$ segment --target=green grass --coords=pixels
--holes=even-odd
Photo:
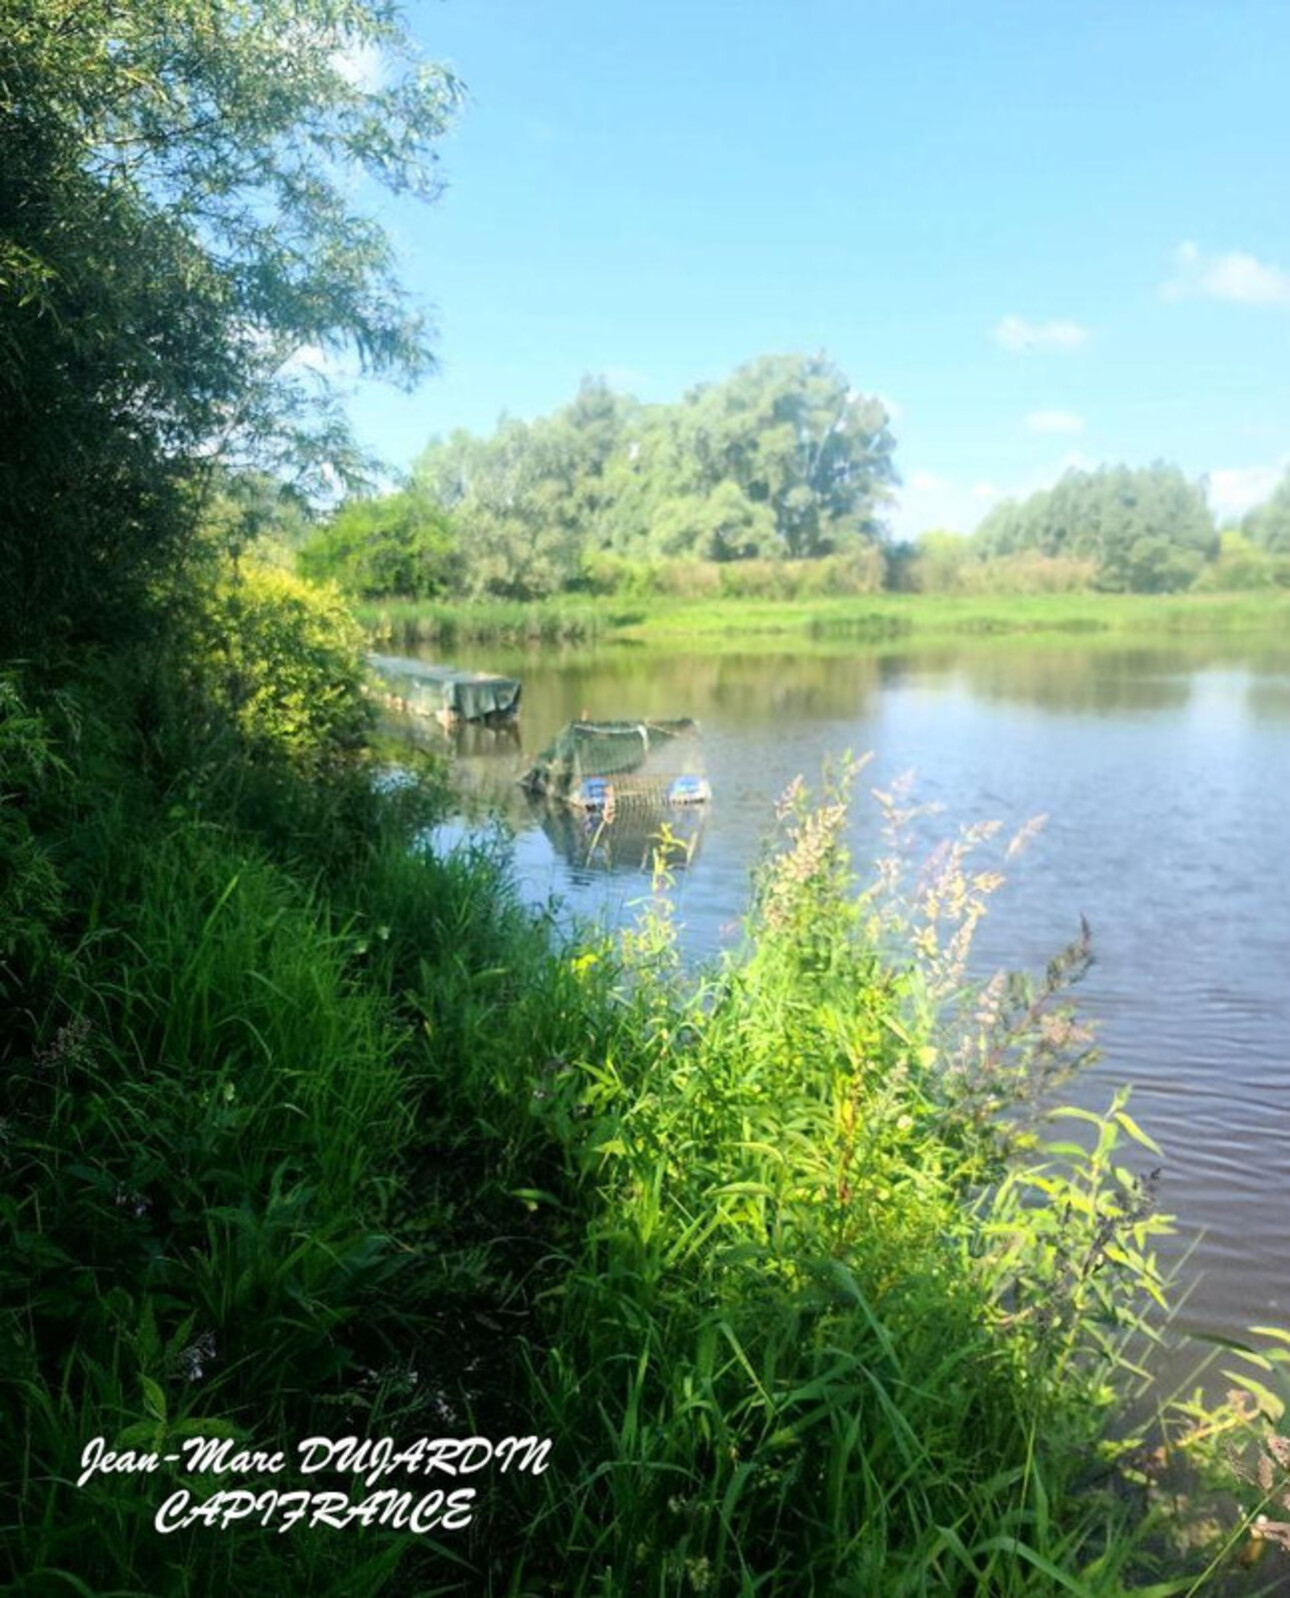
[[[676,602],[653,610],[628,630],[631,636],[658,639],[680,635],[701,639],[739,634],[804,634],[816,638],[843,637],[864,640],[1045,634],[1164,634],[1278,630],[1290,620],[1290,595],[1190,595],[1168,596],[1079,594],[991,598],[908,595],[888,595],[803,602],[723,601]]]
[[[1254,594],[1118,595],[1077,594],[989,597],[886,595],[792,601],[725,599],[555,600],[531,604],[422,605],[408,601],[359,607],[358,614],[374,640],[396,648],[481,642],[501,645],[583,643],[617,638],[665,644],[683,640],[707,647],[762,638],[785,641],[890,643],[969,638],[1036,637],[1176,637],[1190,635],[1283,634],[1290,625],[1290,594],[1270,592]]]
[[[481,642],[530,645],[590,642],[634,617],[625,607],[564,598],[539,603],[495,602],[465,604],[403,600],[358,604],[354,612],[377,644],[406,649],[432,643],[449,650],[460,643]]]
[[[1161,1224],[1119,1162],[1138,1131],[1118,1100],[1096,1123],[1091,1147],[1027,1148],[1017,1114],[1080,1050],[1063,1028],[1063,983],[1085,956],[1070,950],[1039,986],[984,996],[964,989],[960,955],[984,901],[966,843],[906,897],[857,890],[841,847],[843,795],[789,807],[738,957],[706,975],[683,970],[665,904],[622,944],[558,945],[544,919],[522,911],[490,849],[437,862],[414,844],[442,794],[375,791],[364,773],[310,782],[155,726],[124,678],[112,694],[4,695],[0,993],[9,1005],[0,1199],[0,1375],[7,1412],[0,1448],[0,1577],[15,1594],[523,1595],[1091,1594],[1188,1590],[1205,1557],[1171,1552],[1113,1440],[1139,1344],[1163,1316],[1151,1241]],[[75,1481],[87,1440],[166,1453],[197,1432],[288,1451],[305,1436],[550,1436],[547,1472],[485,1479],[482,1513],[458,1533],[152,1530],[176,1472]],[[362,1496],[352,1478],[305,1481]],[[1221,1440],[1237,1423],[1198,1413]]]

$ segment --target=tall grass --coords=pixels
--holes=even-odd
[[[744,600],[649,603],[642,618],[618,630],[645,641],[718,640],[725,637],[765,635],[876,638],[907,636],[913,641],[984,635],[1107,634],[1167,636],[1247,633],[1271,638],[1284,630],[1290,611],[1288,596],[1271,591],[1253,594],[1114,595],[1072,593],[1004,595],[887,594],[863,598],[821,598],[791,602]]]
[[[604,604],[575,599],[561,598],[539,603],[494,601],[453,604],[398,600],[356,606],[355,613],[376,643],[399,650],[412,650],[422,645],[434,645],[449,650],[460,644],[480,642],[514,645],[550,645],[591,642],[607,630],[632,618],[621,606],[606,608]]]
[[[533,1359],[549,1425],[581,1468],[552,1486],[538,1526],[564,1526],[563,1592],[1120,1593],[1131,1566],[1142,1576],[1152,1564],[1127,1504],[1109,1489],[1105,1419],[1122,1351],[1095,1323],[1109,1305],[1125,1328],[1144,1329],[1161,1292],[1149,1240],[1164,1225],[1112,1169],[1116,1144],[1137,1135],[1120,1102],[1100,1122],[1096,1151],[1009,1175],[1009,1136],[991,1112],[1023,1101],[1079,1059],[1084,1040],[1062,1006],[1062,978],[1080,967],[1078,944],[1045,984],[982,1009],[952,1002],[987,880],[967,868],[968,841],[910,907],[874,891],[848,898],[840,794],[810,812],[795,794],[787,809],[788,845],[764,872],[746,956],[694,992],[679,978],[666,917],[630,949],[626,1036],[608,1057],[561,1069],[544,1101],[588,1210],[579,1245],[568,1253],[551,1346]]]
[[[1195,1515],[1149,1508],[1114,1428],[1136,1348],[1162,1314],[1149,1187],[1125,1168],[1124,1147],[1146,1141],[1120,1100],[1094,1122],[1090,1142],[1037,1147],[1021,1111],[1088,1050],[1064,992],[1088,955],[1080,938],[1040,982],[967,986],[966,950],[999,873],[975,854],[1001,842],[971,828],[907,883],[898,844],[909,806],[886,795],[892,847],[859,892],[841,844],[845,782],[813,807],[799,788],[784,799],[780,845],[762,868],[742,954],[697,977],[682,968],[665,900],[620,944],[559,945],[544,918],[521,910],[492,848],[436,860],[417,841],[437,794],[241,765],[226,747],[146,732],[127,693],[33,710],[13,686],[0,725],[9,793],[25,810],[0,809],[6,895],[3,1141],[0,1145],[0,1365],[7,1416],[0,1452],[0,1572],[14,1593],[215,1594],[1025,1594],[1187,1590],[1209,1556],[1177,1556],[1154,1529]],[[307,1435],[463,1436],[550,1435],[555,1449],[545,1474],[497,1479],[469,1528],[419,1537],[381,1526],[277,1535],[252,1523],[158,1535],[151,1519],[178,1474],[77,1476],[87,1441],[166,1453],[197,1433],[287,1452]],[[1264,1425],[1236,1409],[1186,1413],[1191,1432],[1225,1440]],[[361,1496],[352,1477],[304,1482]],[[253,1472],[245,1486],[301,1485]]]

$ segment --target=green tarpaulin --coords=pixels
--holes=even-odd
[[[421,662],[413,659],[372,654],[368,656],[369,663],[382,679],[388,697],[410,713],[433,716],[443,720],[484,721],[514,716],[518,711],[522,684],[513,678]]]
[[[544,751],[521,781],[530,792],[580,806],[600,806],[634,798],[654,802],[703,802],[708,796],[698,724],[685,719],[570,723]]]

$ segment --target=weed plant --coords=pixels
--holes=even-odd
[[[1126,1504],[1113,1492],[1106,1424],[1126,1334],[1148,1329],[1147,1311],[1162,1300],[1150,1239],[1163,1225],[1133,1179],[1114,1174],[1117,1143],[1142,1136],[1118,1100],[1098,1123],[1095,1151],[1066,1150],[1062,1165],[1011,1167],[1022,1134],[996,1118],[1076,1063],[1085,1043],[1060,998],[1084,957],[1077,945],[1034,993],[966,999],[961,978],[972,930],[997,877],[967,867],[978,833],[962,838],[910,900],[885,861],[873,889],[855,897],[840,839],[846,795],[838,788],[813,810],[796,788],[782,806],[785,846],[763,868],[744,957],[692,992],[680,984],[668,917],[653,918],[627,949],[624,1036],[609,1056],[561,1070],[543,1101],[589,1215],[578,1250],[566,1258],[550,1349],[534,1359],[533,1379],[566,1456],[595,1465],[552,1483],[542,1519],[564,1527],[565,1565],[551,1592],[1117,1593],[1150,1565]],[[906,818],[889,798],[894,829]]]

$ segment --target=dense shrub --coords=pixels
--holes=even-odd
[[[0,932],[0,1005],[19,1002],[32,972],[43,965],[51,952],[53,928],[63,903],[63,886],[47,842],[36,835],[27,812],[44,786],[60,779],[66,768],[55,752],[45,719],[28,709],[16,674],[0,675]]]
[[[336,589],[316,587],[275,568],[242,565],[229,570],[200,610],[194,661],[199,690],[217,713],[231,718],[255,758],[283,759],[302,772],[322,772],[361,745],[372,718],[364,694],[363,637]]]
[[[335,582],[347,593],[361,599],[405,598],[430,600],[460,588],[464,573],[464,554],[447,514],[424,495],[408,489],[381,499],[349,501],[299,550],[298,569],[309,579]]]
[[[1082,556],[1043,553],[1032,548],[988,556],[973,541],[952,533],[931,532],[919,539],[899,566],[899,587],[905,591],[930,594],[984,595],[1069,593],[1091,590],[1097,573],[1096,560]]]
[[[640,561],[605,552],[586,557],[576,588],[594,595],[631,599],[663,597],[704,599],[721,598],[785,600],[872,594],[882,591],[885,572],[883,551],[873,544],[847,553],[808,559],[752,558],[717,562],[688,557]]]
[[[1243,532],[1228,530],[1220,534],[1218,557],[1200,572],[1194,585],[1195,590],[1203,592],[1230,592],[1263,590],[1275,587],[1290,588],[1290,554],[1279,554],[1256,543]]]

